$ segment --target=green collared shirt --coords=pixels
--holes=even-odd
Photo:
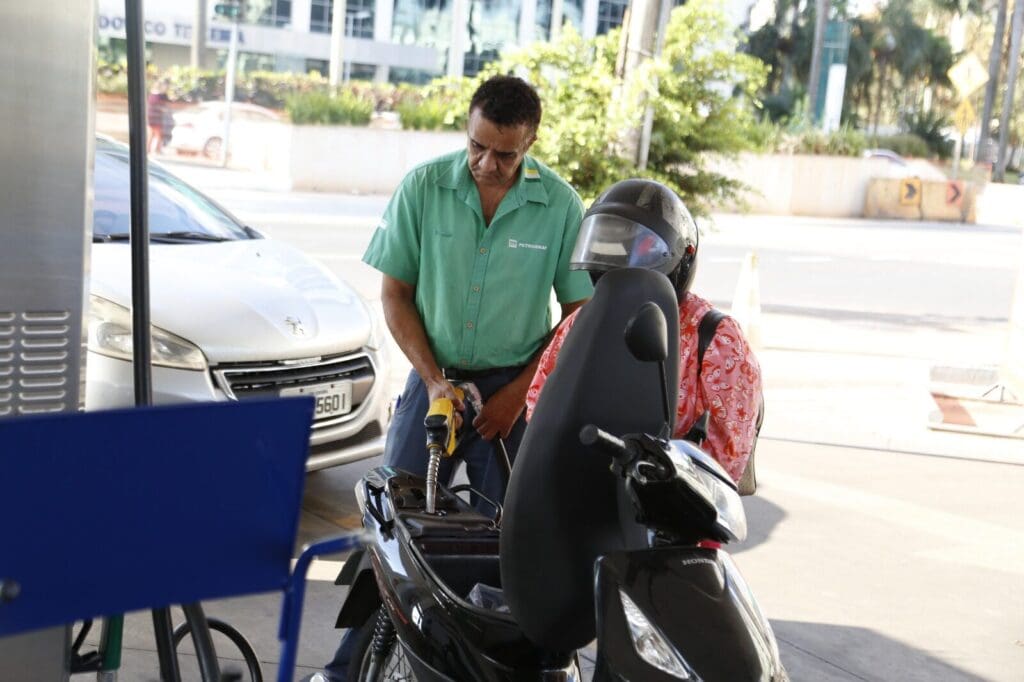
[[[535,354],[551,327],[550,293],[553,286],[559,302],[566,303],[585,299],[593,293],[588,273],[568,269],[583,211],[582,203],[575,191],[547,167],[527,155],[522,162],[519,179],[504,197],[489,226],[485,224],[478,191],[468,168],[468,154],[464,149],[418,166],[405,177],[390,202],[362,260],[388,275],[417,287],[415,300],[438,366],[477,369],[523,365]]]

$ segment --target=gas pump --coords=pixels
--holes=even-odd
[[[0,73],[0,159],[0,183],[4,195],[0,205],[0,420],[43,412],[78,411],[83,401],[86,293],[92,218],[91,177],[93,150],[96,10],[93,2],[60,0],[44,3],[4,3],[0,11],[0,53],[5,67]],[[66,679],[68,674],[69,631],[65,626],[0,640],[0,680]]]

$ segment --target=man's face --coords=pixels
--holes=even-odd
[[[516,181],[519,167],[523,158],[536,138],[534,129],[525,124],[514,126],[499,127],[485,117],[479,108],[475,108],[470,114],[468,125],[468,155],[470,171],[478,186],[499,187],[508,187]]]

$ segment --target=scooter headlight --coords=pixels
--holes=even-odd
[[[695,679],[695,675],[638,607],[624,592],[620,590],[620,597],[634,647],[638,655],[648,664],[679,679],[686,680]]]
[[[90,298],[90,309],[88,333],[88,350],[102,355],[129,361],[133,358],[132,323],[130,311],[126,308],[101,297],[93,295]],[[206,358],[198,347],[186,340],[157,327],[151,326],[151,360],[153,365],[173,368],[203,371],[207,368]]]
[[[715,461],[688,441],[672,440],[668,453],[675,467],[676,473],[707,505],[715,510],[717,515],[717,525],[736,541],[745,540],[747,533],[747,523],[741,499],[735,488],[721,479],[728,476]],[[708,467],[719,469],[719,476],[711,472]]]

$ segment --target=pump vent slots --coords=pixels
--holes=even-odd
[[[61,411],[67,408],[68,393],[67,388],[70,354],[71,314],[67,311],[28,311],[19,313],[0,311],[0,416]]]

